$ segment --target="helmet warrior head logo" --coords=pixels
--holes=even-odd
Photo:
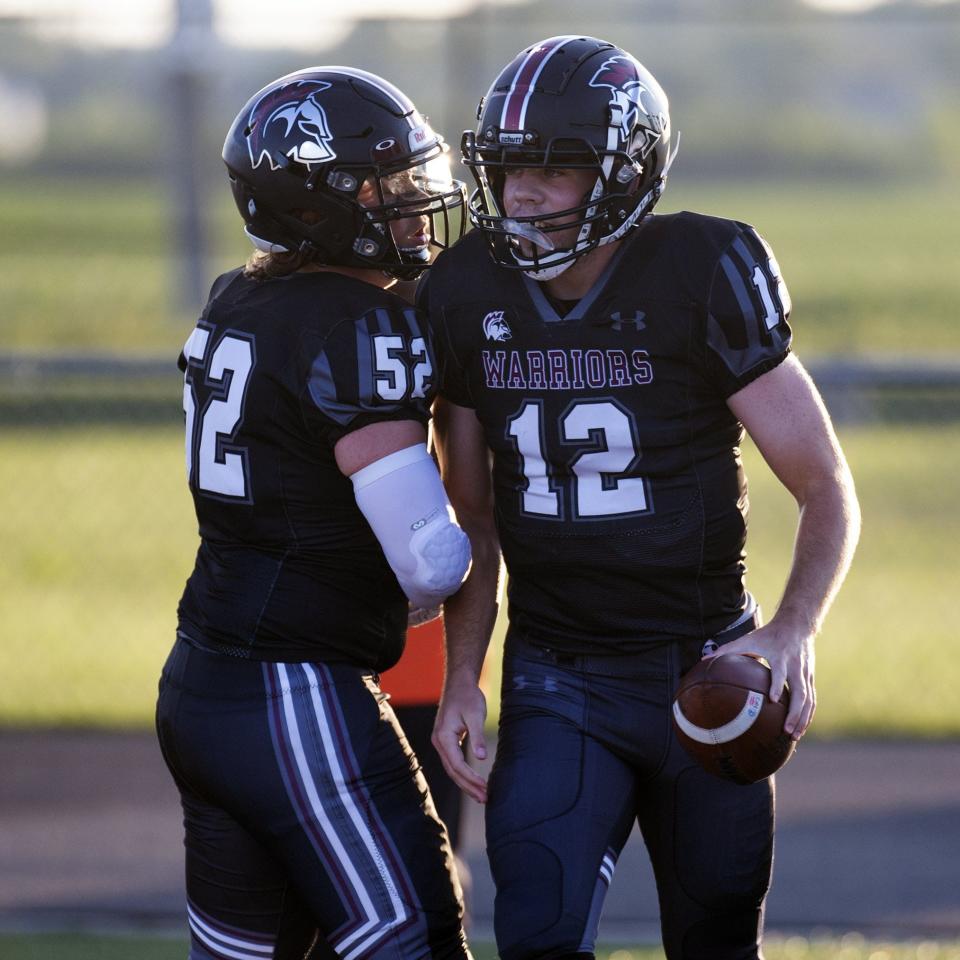
[[[607,88],[611,90],[610,106],[620,107],[620,140],[627,144],[628,151],[633,152],[634,146],[638,147],[641,158],[646,156],[663,134],[666,127],[666,120],[658,110],[655,98],[649,88],[640,80],[636,65],[630,57],[616,56],[605,61],[590,80],[589,85],[595,88]],[[630,145],[631,133],[637,126],[640,143]],[[643,101],[644,94],[649,97],[649,110]]]
[[[266,159],[273,171],[281,165],[274,160],[279,154],[307,166],[325,163],[335,158],[336,154],[329,144],[333,139],[324,109],[316,96],[331,86],[328,82],[316,80],[289,83],[270,91],[253,106],[248,121],[250,132],[247,140],[251,165],[254,170]]]
[[[484,317],[483,324],[483,332],[487,339],[492,341],[503,342],[512,338],[512,332],[504,317],[504,310],[490,312]]]

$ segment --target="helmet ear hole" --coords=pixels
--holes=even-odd
[[[308,226],[315,226],[323,222],[325,218],[318,210],[307,209],[289,210],[289,215],[294,217],[303,223]]]

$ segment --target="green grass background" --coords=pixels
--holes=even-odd
[[[150,722],[156,677],[173,636],[176,603],[196,548],[195,524],[183,477],[178,378],[172,366],[169,383],[148,385],[161,421],[51,427],[38,410],[56,408],[65,420],[90,401],[89,387],[44,382],[0,384],[0,575],[0,724],[144,725]],[[818,645],[819,710],[813,734],[957,735],[960,731],[960,660],[948,654],[954,642],[955,545],[960,537],[955,481],[960,472],[960,431],[953,422],[847,426],[840,431],[863,499],[864,531],[860,552]],[[693,209],[753,221],[773,244],[793,293],[798,352],[804,359],[823,354],[960,357],[960,330],[951,307],[960,300],[956,223],[960,218],[960,193],[936,182],[892,189],[812,185],[705,188],[676,182],[665,195],[662,210]],[[0,350],[75,351],[176,355],[194,319],[174,306],[170,216],[160,185],[149,183],[73,184],[5,181],[0,187]],[[772,614],[789,565],[795,506],[748,446],[752,514],[748,585]],[[211,272],[240,262],[248,251],[225,188],[210,215]],[[124,405],[131,388],[106,386],[113,405]]]
[[[184,484],[182,441],[177,427],[124,427],[0,431],[0,540],[5,546],[0,571],[0,616],[6,640],[0,648],[0,722],[143,725],[150,721],[156,678],[173,635],[176,602],[190,568],[197,542],[192,507]],[[947,655],[954,638],[954,549],[960,537],[960,515],[955,507],[955,488],[944,478],[960,474],[960,432],[936,426],[873,427],[843,429],[841,436],[857,480],[864,513],[864,530],[858,557],[819,642],[817,680],[821,703],[813,731],[824,736],[848,733],[940,736],[960,734],[960,659]],[[751,537],[748,583],[768,612],[772,613],[789,565],[796,509],[750,446],[744,451],[751,483]]]
[[[901,185],[836,183],[766,184],[714,187],[686,183],[677,175],[657,208],[662,212],[690,209],[752,222],[773,246],[795,301],[795,327],[801,354],[884,352],[895,355],[960,355],[960,324],[951,321],[960,296],[956,223],[960,221],[960,190],[953,181]],[[173,291],[177,264],[171,254],[173,233],[172,210],[161,184],[151,182],[74,184],[6,178],[0,186],[0,301],[0,349],[100,349],[143,353],[179,349],[192,318],[177,306]],[[224,182],[211,199],[207,228],[211,251],[209,274],[241,263],[249,250]]]

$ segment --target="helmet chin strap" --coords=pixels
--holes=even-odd
[[[633,211],[614,232],[601,238],[597,244],[588,248],[595,249],[620,239],[645,216],[655,204],[664,191],[668,174],[679,149],[680,135],[678,131],[671,151],[664,165],[663,171],[651,188],[639,201]],[[556,278],[575,263],[581,253],[587,252],[590,223],[584,223],[574,247],[556,252],[543,259],[556,259],[563,257],[573,256],[561,263],[537,268],[522,268],[522,272],[532,279],[541,282]],[[590,203],[596,201],[603,190],[604,178],[609,178],[614,158],[608,154],[603,163],[603,177],[598,177],[590,196]],[[531,264],[542,261],[529,260],[518,256],[515,250],[513,256],[522,265],[525,260]],[[593,216],[596,209],[594,205],[587,210],[587,217]],[[614,128],[611,124],[611,135]]]
[[[596,246],[590,242],[591,223],[585,222],[581,227],[576,241],[572,248],[556,250],[550,240],[539,231],[535,231],[541,238],[549,243],[549,247],[532,237],[527,237],[539,246],[545,247],[550,251],[546,257],[534,260],[521,257],[514,250],[514,257],[521,266],[525,275],[537,281],[545,281],[557,277],[575,263],[579,256]],[[587,202],[593,205],[603,191],[603,178],[598,176]],[[604,174],[608,172],[606,168],[612,164],[612,156],[604,160]],[[586,214],[588,218],[594,215],[596,207],[590,206]],[[531,268],[523,267],[524,262],[531,263]],[[545,266],[533,266],[537,264],[546,262]],[[549,262],[562,259],[561,263]]]
[[[614,160],[613,154],[618,142],[620,119],[623,111],[618,106],[611,109],[611,117],[607,133],[607,151],[601,166],[601,173],[597,176],[587,201],[589,205],[582,225],[575,243],[571,249],[559,251],[546,257],[547,265],[539,268],[523,269],[524,274],[538,282],[553,279],[563,273],[578,259],[579,255],[602,244],[603,240],[597,245],[589,243],[593,225],[591,221],[596,212],[596,201],[603,195],[605,182],[609,182]],[[548,261],[569,257],[564,262],[551,265]],[[514,254],[515,258],[522,264],[523,260]]]
[[[510,217],[503,221],[503,226],[509,233],[526,239],[531,243],[548,251],[546,259],[569,256],[570,250],[557,251],[550,237],[532,224],[518,222]],[[534,259],[522,257],[515,248],[513,255],[518,264],[531,263],[531,268],[522,268],[525,275],[539,281],[551,279],[559,275],[573,263],[572,259],[562,263],[539,268],[534,268],[533,264],[541,262],[540,258]]]
[[[553,279],[560,275],[576,262],[576,257],[561,263],[539,269],[529,269],[523,268],[522,271],[525,275],[537,281],[545,281]],[[523,263],[523,258],[517,258],[519,263]],[[565,255],[568,251],[560,251],[560,253]]]
[[[523,273],[530,278],[540,282],[550,280],[560,275],[573,265],[581,255],[609,241],[602,240],[598,243],[592,243],[590,239],[592,224],[587,222],[582,225],[575,243],[571,248],[554,251],[551,242],[550,251],[545,258],[532,259],[520,257],[515,250],[513,256],[521,266]],[[598,197],[598,191],[602,191],[602,180],[599,176],[588,201],[591,205]],[[597,207],[591,206],[587,212],[587,217],[592,217]],[[534,264],[545,262],[545,266],[534,266]],[[525,262],[532,265],[528,268],[522,266]],[[562,259],[563,262],[556,263],[549,262]]]

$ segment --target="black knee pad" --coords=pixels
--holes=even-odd
[[[489,850],[491,870],[497,886],[495,912],[496,937],[503,960],[520,960],[549,955],[552,940],[561,917],[560,911],[563,900],[563,868],[556,854],[546,846],[528,841],[516,841],[502,844]],[[519,878],[536,876],[538,883],[532,886]],[[511,882],[512,878],[518,878],[516,886]]]
[[[710,915],[753,909],[760,905],[768,889],[773,853],[773,796],[768,782],[741,786],[722,781],[697,768],[690,768],[678,777],[676,793],[675,852],[679,884],[688,897],[697,903]]]
[[[768,782],[744,787],[716,779],[697,767],[690,767],[678,775],[675,796],[675,821],[672,842],[674,873],[664,872],[659,881],[664,941],[668,960],[754,960],[758,955],[764,901],[769,883],[773,849],[773,796]]]
[[[497,879],[496,932],[501,960],[593,960],[594,952],[577,949],[583,944],[585,916],[564,914],[562,906],[565,902],[563,865],[554,852],[544,845],[527,841],[515,841],[490,851],[491,866]],[[520,882],[515,889],[510,884],[510,877],[537,877],[537,885]]]

